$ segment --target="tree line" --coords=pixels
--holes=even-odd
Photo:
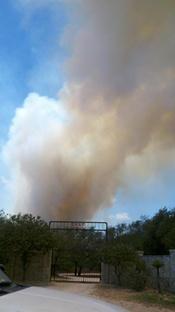
[[[145,217],[141,217],[140,219],[129,224],[120,224],[116,226],[109,229],[109,234],[110,240],[112,240],[126,244],[128,244],[136,250],[142,250],[145,255],[165,255],[169,254],[169,250],[175,248],[175,208],[171,209],[164,207],[157,212],[152,218]]]
[[[55,233],[50,231],[48,224],[39,217],[36,217],[29,214],[6,215],[2,210],[0,213],[0,263],[7,264],[19,257],[23,271],[23,278],[25,281],[25,273],[29,264],[35,252],[46,253],[52,248],[54,252],[54,264],[53,271],[59,270],[74,272],[75,275],[81,275],[84,269],[95,272],[99,270],[101,262],[111,264],[114,266],[119,286],[122,286],[124,278],[124,272],[128,272],[129,279],[132,283],[131,288],[144,287],[147,273],[144,263],[138,255],[138,251],[142,250],[146,254],[156,255],[168,254],[169,250],[175,248],[175,209],[162,208],[151,218],[143,217],[129,224],[119,224],[113,227],[109,227],[107,242],[104,235],[100,232],[96,232],[93,228],[89,231],[64,231]]]

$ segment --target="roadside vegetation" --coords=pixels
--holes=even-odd
[[[175,310],[175,295],[167,293],[160,294],[155,291],[149,290],[139,293],[131,294],[129,300],[132,300],[146,304],[160,306],[162,309],[162,307],[170,309]]]
[[[133,291],[135,290],[120,289],[113,287],[104,287],[97,284],[93,289],[89,290],[89,295],[106,301],[115,304],[119,304],[130,311],[141,311],[145,312],[150,311],[152,312],[161,310],[166,311],[175,310],[175,294],[166,293],[160,294],[155,290],[148,289],[140,292]]]
[[[25,277],[27,268],[34,254],[38,252],[43,253],[43,254],[50,250],[53,246],[53,237],[46,222],[45,222],[39,217],[35,217],[30,214],[23,215],[19,214],[10,216],[6,215],[1,210],[0,217],[0,262],[6,266],[10,263],[14,263],[15,265],[17,259],[20,259],[23,273],[23,281],[25,281]]]
[[[99,272],[101,262],[112,264],[115,270],[116,276],[116,284],[120,287],[125,287],[139,291],[143,290],[146,286],[148,273],[144,263],[137,253],[142,250],[146,254],[157,255],[168,254],[169,250],[175,248],[175,209],[162,208],[156,215],[151,218],[143,217],[136,221],[129,224],[120,224],[109,228],[108,237],[107,241],[103,233],[94,231],[93,227],[90,231],[71,231],[51,232],[47,223],[40,218],[27,214],[23,215],[19,214],[10,216],[0,212],[0,263],[7,264],[19,258],[23,269],[23,279],[24,281],[27,268],[33,256],[36,252],[45,253],[52,249],[54,258],[52,269],[53,276],[59,271],[66,272],[74,272],[75,276],[81,276],[85,270],[91,272]],[[161,292],[159,280],[159,271],[162,265],[160,262],[152,264],[157,272],[157,287],[159,292]]]
[[[110,228],[108,233],[109,241],[106,247],[105,258],[105,262],[114,266],[117,278],[116,283],[118,286],[125,287],[140,291],[146,287],[149,274],[143,262],[139,256],[140,250],[146,255],[168,255],[170,249],[175,249],[175,209],[162,208],[152,218],[142,217],[141,219],[129,224],[121,224]],[[160,277],[160,271],[164,264],[157,260],[152,264],[157,276],[157,289],[159,293],[161,292]]]

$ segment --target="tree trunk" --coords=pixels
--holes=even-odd
[[[22,256],[21,261],[22,259],[22,281],[25,282],[26,278],[27,264],[28,266],[29,260],[28,262],[29,259],[26,253],[25,252]]]
[[[115,267],[115,271],[117,278],[118,282],[118,286],[121,287],[122,286],[121,283],[121,275],[120,268]]]
[[[118,280],[118,284],[120,288],[121,286],[121,273],[119,271],[117,275]]]
[[[24,283],[26,279],[26,275],[27,263],[23,262],[22,267],[22,280]]]
[[[157,289],[160,294],[161,292],[160,279],[160,274],[159,267],[157,267]]]
[[[78,271],[77,265],[77,261],[75,261],[75,266],[74,275],[77,276],[77,269]]]
[[[82,270],[82,266],[80,266],[78,272],[78,276],[81,276]]]

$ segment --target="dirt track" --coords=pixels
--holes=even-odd
[[[172,310],[148,305],[143,304],[132,301],[128,301],[129,293],[129,291],[125,290],[120,290],[112,288],[106,288],[99,286],[101,285],[93,284],[69,283],[60,282],[58,282],[60,283],[53,283],[49,286],[53,288],[61,289],[68,292],[75,293],[88,296],[97,298],[107,302],[119,305],[129,311],[134,312],[172,312]]]

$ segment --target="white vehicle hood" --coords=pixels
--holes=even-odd
[[[99,301],[69,293],[49,288],[35,287],[30,287],[10,294],[8,294],[0,297],[0,312],[70,312],[90,312],[124,312],[124,310],[115,306],[106,304],[101,301]]]

